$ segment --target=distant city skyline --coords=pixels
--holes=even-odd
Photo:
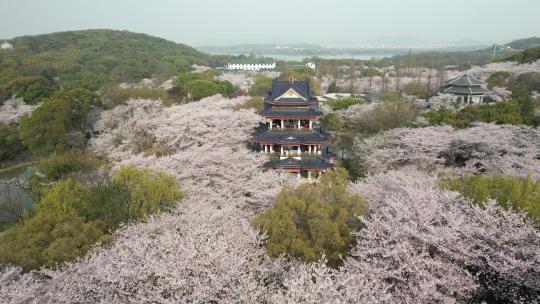
[[[452,1],[434,0],[386,1],[318,0],[305,1],[293,0],[275,0],[262,3],[246,0],[219,1],[215,0],[159,0],[142,2],[125,0],[108,1],[104,0],[83,1],[63,0],[20,0],[14,1],[0,0],[0,38],[12,38],[16,36],[42,34],[53,32],[85,29],[106,28],[144,33],[195,46],[219,46],[239,44],[268,43],[355,44],[382,41],[389,43],[422,43],[466,41],[484,43],[505,42],[515,39],[540,36],[540,19],[536,16],[540,10],[540,1],[520,0],[456,0]]]

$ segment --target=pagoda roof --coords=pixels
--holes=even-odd
[[[284,100],[279,99],[279,102],[292,102],[296,101],[303,102],[314,100],[316,101],[316,98],[311,94],[310,83],[309,79],[299,80],[279,80],[275,78],[272,81],[272,86],[271,90],[267,96],[266,96],[265,100],[270,101],[275,100],[282,96],[290,90],[292,90],[298,94],[299,98],[283,98]]]
[[[301,160],[290,157],[289,158],[283,159],[276,158],[266,163],[264,167],[268,168],[277,169],[304,169],[321,170],[333,168],[336,166],[328,162],[328,160],[321,157],[303,157]]]
[[[444,87],[442,91],[444,92],[442,93],[447,93],[459,95],[482,95],[489,91],[480,86],[462,87],[464,86],[450,86],[448,87]]]
[[[280,109],[270,108],[264,110],[261,114],[261,116],[268,117],[291,117],[295,118],[308,117],[317,117],[322,116],[322,113],[309,108],[300,109],[296,108],[284,108]]]
[[[467,73],[461,75],[455,78],[449,80],[444,83],[443,87],[452,86],[472,87],[476,87],[486,85],[486,83],[472,76],[467,72]]]

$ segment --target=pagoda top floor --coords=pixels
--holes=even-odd
[[[299,80],[279,80],[275,78],[272,81],[272,85],[271,90],[265,98],[264,100],[266,104],[285,105],[289,105],[293,106],[298,105],[307,105],[317,103],[316,97],[312,95],[309,79]]]

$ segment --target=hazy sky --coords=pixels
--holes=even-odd
[[[10,38],[16,36],[78,29],[99,28],[122,29],[145,33],[196,46],[207,45],[223,45],[239,43],[298,42],[314,43],[335,42],[345,42],[356,43],[368,40],[391,37],[415,37],[428,41],[450,41],[469,39],[485,42],[502,41],[540,35],[540,0],[331,0],[175,0],[147,0],[143,1],[113,0],[0,0],[0,38]]]

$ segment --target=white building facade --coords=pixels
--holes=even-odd
[[[13,49],[13,45],[12,44],[8,42],[3,42],[5,43],[0,44],[0,49]]]
[[[231,63],[229,62],[227,66],[228,71],[229,70],[242,70],[251,71],[268,70],[272,70],[276,68],[276,62],[268,63]]]

